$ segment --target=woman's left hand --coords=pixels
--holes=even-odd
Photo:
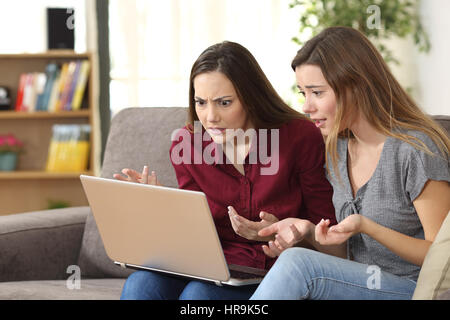
[[[352,214],[347,217],[338,224],[333,226],[329,228],[330,220],[323,220],[316,225],[315,232],[315,239],[322,245],[337,245],[345,242],[352,236],[356,234],[361,232],[363,219],[364,217],[358,214]]]
[[[257,234],[262,229],[280,220],[277,217],[267,212],[261,211],[260,215],[261,221],[257,222],[249,220],[239,215],[233,207],[229,206],[228,209],[229,216],[233,230],[235,231],[235,233],[249,240],[260,241],[266,241],[273,240],[275,236],[262,237]]]

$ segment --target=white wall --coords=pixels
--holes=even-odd
[[[389,65],[394,75],[404,88],[408,89],[416,102],[426,113],[434,115],[450,115],[450,18],[450,0],[422,0],[419,13],[421,16],[421,20],[428,35],[432,47],[428,53],[419,52],[413,41],[412,37],[405,39],[392,39],[388,41],[382,41],[393,51],[393,55],[400,61],[400,65],[396,65],[391,62]]]
[[[416,54],[415,58],[417,71],[418,86],[417,99],[419,103],[428,114],[439,114],[450,115],[450,1],[446,0],[422,0],[420,12],[425,29],[428,33],[432,46],[429,54]]]
[[[86,52],[86,22],[85,1],[77,0],[42,0],[38,1],[32,0],[0,0],[0,26],[1,30],[0,53],[33,53],[46,51],[47,47],[47,38],[46,7],[53,7],[74,8],[75,14],[75,52]]]
[[[401,66],[391,66],[393,72],[405,88],[412,88],[412,96],[425,111],[430,114],[441,114],[450,115],[450,0],[421,0],[420,12],[425,29],[429,35],[432,46],[429,54],[419,53],[413,44],[411,39],[390,41],[389,45],[401,61]],[[95,14],[92,0],[67,0],[0,0],[0,27],[3,31],[0,43],[0,53],[42,52],[46,50],[46,14],[45,8],[50,6],[59,7],[75,7],[76,32],[75,37],[75,51],[84,52],[88,46],[89,51],[95,51],[95,39],[96,35],[91,26],[86,27],[86,17]],[[270,55],[270,59],[275,59],[279,62],[286,61],[284,67],[289,69],[290,60],[295,53],[296,45],[292,44],[292,52],[280,52]],[[281,94],[288,92],[290,86],[294,81],[294,76],[290,73],[293,77],[281,82],[270,79]],[[270,78],[272,70],[265,66],[267,57],[257,57]],[[297,34],[294,27],[292,33],[286,36],[283,41],[288,41],[291,36]],[[292,23],[297,25],[297,18]]]

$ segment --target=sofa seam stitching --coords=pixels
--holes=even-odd
[[[34,231],[49,229],[55,229],[73,226],[81,225],[85,225],[85,222],[81,222],[79,223],[75,223],[63,225],[59,225],[50,227],[41,227],[31,228],[20,230],[3,233],[0,233],[0,236],[7,235],[9,235],[23,232]]]

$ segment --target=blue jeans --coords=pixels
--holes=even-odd
[[[124,285],[121,296],[121,300],[214,300],[248,300],[256,288],[256,285],[246,286],[218,286],[213,283],[191,280],[186,278],[176,277],[155,272],[147,271],[136,271],[129,276]]]
[[[387,299],[391,300],[411,299],[416,286],[414,281],[381,271],[378,266],[371,266],[325,254],[304,248],[290,248],[283,252],[261,283],[251,298],[255,300],[266,299],[286,299],[290,300],[305,299],[318,300],[322,299],[339,300],[347,299],[354,300],[370,300]]]

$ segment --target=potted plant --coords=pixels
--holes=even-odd
[[[359,0],[291,0],[290,7],[299,11],[299,26],[298,35],[293,37],[292,41],[301,46],[309,39],[327,27],[336,26],[345,26],[355,28],[367,36],[378,49],[388,65],[400,65],[400,61],[386,45],[386,40],[394,38],[402,38],[411,37],[420,52],[429,52],[431,45],[428,36],[423,27],[418,10],[420,0],[391,0],[387,1]],[[297,95],[298,102],[301,106],[304,102],[303,96]],[[297,87],[293,84],[292,91],[297,92]],[[412,88],[404,88],[411,93]]]
[[[0,171],[12,171],[16,169],[17,164],[18,154],[23,151],[23,142],[15,137],[13,134],[7,134],[5,135],[0,135]]]
[[[290,8],[296,8],[300,9],[300,16],[299,20],[300,24],[298,36],[291,38],[294,42],[300,45],[304,44],[305,40],[317,34],[326,27],[335,26],[347,26],[357,29],[366,35],[374,44],[379,50],[387,63],[399,64],[399,61],[392,52],[382,41],[393,37],[404,38],[412,35],[415,44],[421,52],[428,52],[431,46],[428,36],[423,27],[418,12],[419,0],[394,0],[384,1],[362,0],[293,0],[290,4]]]

